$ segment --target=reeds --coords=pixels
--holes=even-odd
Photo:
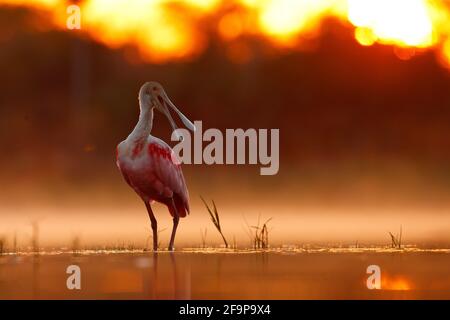
[[[79,236],[74,236],[72,240],[72,255],[75,256],[81,253],[80,238]]]
[[[207,233],[207,229],[206,227],[203,231],[202,229],[200,230],[201,234],[202,248],[206,248],[206,239]]]
[[[200,197],[204,204],[207,209],[208,212],[214,225],[218,231],[222,238],[226,248],[228,248],[228,243],[224,235],[223,234],[222,229],[220,224],[220,220],[219,216],[214,200],[212,200],[212,207],[211,209],[201,195]]]
[[[258,225],[256,226],[252,226],[252,229],[253,227],[255,231],[254,238],[254,247],[257,249],[267,249],[269,246],[269,235],[268,224],[271,220],[273,218],[269,218],[267,221],[262,224],[262,227],[259,227],[259,219],[258,221]]]
[[[153,240],[153,234],[151,230],[147,228],[145,229],[149,232],[149,236],[147,238],[145,246],[146,247],[142,250],[144,251],[146,251],[144,252],[153,250],[150,247],[150,240]],[[158,250],[161,246],[161,240],[160,242],[161,236],[160,238],[160,233],[161,233],[168,229],[166,228],[162,228],[164,229],[157,230],[158,240],[157,246]]]
[[[260,227],[260,216],[258,216],[258,218],[257,225],[251,226],[246,222],[248,230],[248,234],[252,242],[252,245],[254,249],[267,249],[269,246],[269,232],[268,223],[273,219],[271,218],[267,219]]]
[[[17,245],[17,233],[15,230],[13,237],[13,253],[17,253],[18,250]]]
[[[5,248],[5,241],[6,243],[5,237],[1,236],[0,239],[0,254],[1,256],[4,252]]]
[[[35,255],[39,255],[39,222],[36,220],[32,222],[32,245],[33,251]]]
[[[389,234],[391,238],[391,247],[394,248],[401,249],[402,247],[402,226],[400,226],[400,229],[398,234],[394,236],[390,231]]]

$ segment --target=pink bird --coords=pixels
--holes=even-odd
[[[117,165],[125,180],[144,201],[150,218],[153,235],[153,249],[157,252],[158,240],[157,221],[151,207],[151,203],[155,201],[165,204],[173,218],[173,227],[168,250],[173,251],[175,236],[180,217],[185,217],[189,212],[189,199],[188,192],[179,161],[171,148],[163,141],[151,135],[153,120],[153,109],[158,110],[167,117],[177,137],[181,138],[176,131],[177,127],[171,116],[169,108],[176,112],[186,127],[195,132],[195,126],[176,107],[170,100],[161,85],[156,82],[146,82],[139,91],[139,98],[140,114],[138,123],[128,137],[117,146]]]

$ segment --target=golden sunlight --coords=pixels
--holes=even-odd
[[[449,39],[444,43],[442,53],[442,60],[446,67],[450,68],[450,39]]]
[[[370,46],[376,43],[394,46],[394,51],[400,59],[412,58],[414,50],[403,50],[408,48],[425,50],[432,49],[436,51],[446,67],[450,64],[450,28],[448,23],[450,16],[450,7],[445,0],[249,0],[226,1],[222,0],[85,0],[80,2],[82,17],[82,31],[97,40],[113,48],[131,46],[137,48],[142,59],[157,63],[176,60],[191,59],[205,50],[210,34],[205,27],[205,23],[217,25],[217,32],[224,40],[233,41],[245,34],[261,36],[275,44],[290,48],[297,47],[305,39],[320,35],[321,26],[326,19],[332,18],[345,23],[354,28],[355,41],[364,46]],[[66,15],[64,8],[70,2],[62,0],[0,0],[0,5],[12,5],[37,7],[51,11],[58,27],[64,28]],[[245,47],[242,42],[238,46]]]
[[[384,290],[402,291],[406,291],[414,289],[413,288],[411,282],[405,278],[397,276],[398,277],[389,277],[386,276],[382,277],[382,284],[381,288]]]
[[[53,7],[62,4],[61,0],[10,0],[0,0],[0,4],[10,5],[23,6],[27,6],[46,7]]]
[[[191,23],[179,16],[174,11],[168,10],[163,6],[166,1],[156,0],[140,0],[136,1],[120,0],[91,0],[84,3],[81,8],[84,18],[84,28],[88,29],[92,36],[98,40],[112,47],[118,47],[130,44],[136,44],[143,58],[156,62],[162,62],[167,60],[180,59],[194,54],[201,49],[199,39]],[[194,1],[198,6],[201,1]]]
[[[348,17],[350,22],[355,26],[369,29],[380,43],[391,44],[402,46],[427,47],[433,44],[433,26],[425,0],[398,0],[394,1],[388,0],[348,0]]]
[[[280,0],[276,1],[272,0],[263,5],[259,8],[260,12],[259,17],[261,28],[264,33],[274,37],[276,39],[289,40],[300,33],[310,33],[316,31],[322,19],[330,8],[330,1],[318,0]]]

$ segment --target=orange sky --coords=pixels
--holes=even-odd
[[[130,44],[138,48],[140,59],[151,62],[163,62],[175,60],[190,60],[203,51],[208,41],[207,30],[219,34],[225,42],[229,43],[229,58],[238,62],[248,61],[250,53],[247,44],[238,40],[247,37],[262,36],[275,45],[284,48],[301,48],[305,42],[320,35],[323,22],[330,18],[339,20],[353,28],[356,41],[364,46],[370,46],[376,43],[391,45],[404,49],[396,51],[400,59],[409,59],[417,53],[426,50],[434,50],[443,65],[448,67],[450,60],[450,32],[448,25],[450,10],[448,3],[444,0],[398,0],[394,2],[387,0],[238,0],[231,1],[209,0],[87,0],[79,2],[82,15],[82,32],[112,48],[124,47]],[[71,2],[62,0],[0,0],[0,4],[27,6],[49,10],[57,28],[65,29],[67,18],[66,8]]]

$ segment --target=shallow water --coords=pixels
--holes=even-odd
[[[0,298],[5,299],[19,298],[24,299],[237,299],[443,299],[450,299],[450,253],[446,250],[425,251],[415,250],[381,252],[377,250],[363,249],[335,250],[275,250],[268,252],[209,250],[187,250],[173,253],[165,252],[155,253],[131,252],[85,252],[76,256],[69,253],[58,253],[35,255],[8,255],[0,257]],[[369,290],[365,284],[369,275],[365,272],[369,265],[378,265],[381,269],[381,290]],[[81,290],[69,290],[65,283],[70,275],[65,272],[69,265],[79,265],[81,272]]]

